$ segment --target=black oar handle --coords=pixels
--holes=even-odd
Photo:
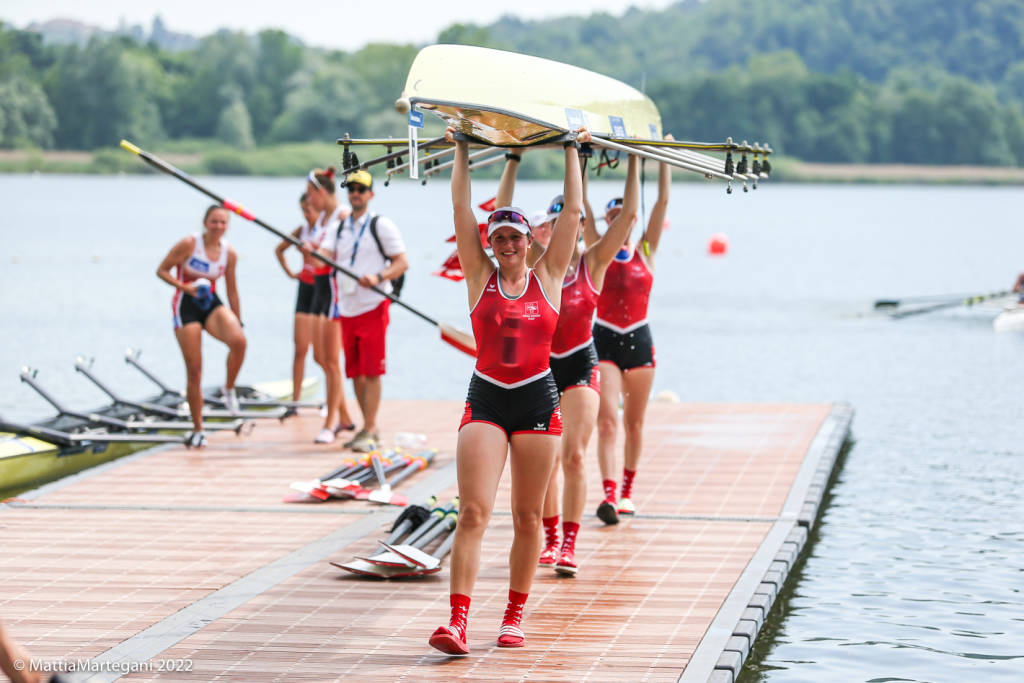
[[[255,216],[241,205],[218,195],[197,182],[184,172],[165,161],[145,151],[126,140],[121,140],[121,147],[134,153],[154,167],[179,179],[220,204],[226,209],[233,212],[271,232],[282,239],[300,248],[302,247],[302,242],[290,234],[281,231]],[[399,298],[375,286],[369,286],[368,288],[394,302],[433,325],[439,326],[438,321],[406,303]],[[358,282],[360,276],[342,266],[334,260],[313,250],[310,255]]]

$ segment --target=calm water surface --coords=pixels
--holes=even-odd
[[[656,390],[670,389],[691,401],[848,401],[855,407],[854,446],[844,463],[810,555],[758,661],[747,667],[751,681],[933,681],[1024,680],[1024,454],[1021,395],[1024,378],[1024,335],[996,335],[991,328],[994,309],[958,310],[899,321],[865,315],[876,297],[1006,289],[1024,267],[1024,236],[1017,213],[1024,191],[1011,188],[766,185],[754,193],[726,195],[720,185],[677,184],[658,266],[651,316],[658,355]],[[0,350],[0,415],[24,421],[49,415],[48,407],[16,378],[22,364],[40,368],[39,379],[76,407],[100,406],[105,399],[71,368],[75,355],[96,356],[96,372],[127,395],[144,395],[153,389],[120,359],[125,346],[140,347],[153,370],[180,385],[184,370],[171,330],[170,289],[153,275],[157,264],[175,240],[197,229],[206,203],[199,194],[165,177],[0,176],[4,252],[0,258],[0,307],[6,327]],[[274,237],[236,217],[227,236],[238,250],[243,316],[251,344],[241,379],[249,382],[289,376],[294,288],[273,259]],[[428,275],[452,249],[442,241],[451,233],[448,189],[442,181],[426,187],[403,182],[377,191],[376,209],[395,219],[406,237],[412,266],[405,298],[440,319],[469,329],[464,287]],[[436,331],[412,316],[393,308],[386,397],[462,398],[472,361],[436,341]],[[211,178],[209,184],[284,230],[296,226],[299,183],[283,179]],[[517,203],[539,209],[559,190],[552,182],[521,183]],[[206,375],[212,382],[222,375],[223,347],[208,341]],[[719,231],[732,241],[728,257],[707,257],[707,238]],[[595,181],[591,192],[596,205],[617,193],[618,186]],[[480,182],[477,197],[489,198],[494,182]]]

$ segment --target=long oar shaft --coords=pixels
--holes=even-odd
[[[911,316],[959,306],[971,306],[987,300],[1008,296],[1014,293],[1012,290],[1003,290],[974,296],[903,311],[898,311],[890,314],[891,318],[898,319]]]
[[[158,157],[149,153],[126,140],[121,140],[121,147],[135,154],[155,168],[175,177],[232,211],[298,247],[302,248],[302,242],[290,234],[281,231],[258,218],[242,206],[215,193],[199,183],[184,172]],[[437,320],[408,304],[397,297],[375,286],[369,286],[368,288],[396,303],[434,326],[441,328],[441,324]],[[332,259],[314,251],[310,255],[353,279],[359,280],[359,275],[347,269]]]

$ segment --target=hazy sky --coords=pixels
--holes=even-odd
[[[282,29],[312,45],[352,50],[369,42],[430,42],[444,28],[454,23],[489,23],[507,13],[530,19],[574,14],[583,15],[602,10],[619,16],[631,5],[646,8],[664,8],[674,0],[637,0],[631,3],[613,0],[518,0],[514,2],[414,2],[410,0],[330,0],[279,2],[272,0],[177,0],[172,3],[158,0],[0,0],[0,19],[22,29],[31,22],[57,18],[71,18],[109,29],[114,28],[122,21],[148,27],[154,15],[160,14],[169,30],[204,35],[224,26],[252,32],[269,27]]]

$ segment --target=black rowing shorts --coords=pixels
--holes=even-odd
[[[176,330],[190,323],[198,323],[204,327],[207,319],[217,308],[224,305],[215,292],[212,295],[212,301],[208,302],[205,306],[200,306],[200,303],[195,298],[190,295],[182,293],[180,300],[177,305],[174,318],[174,329]]]
[[[622,371],[646,367],[655,368],[655,359],[653,341],[649,326],[645,324],[626,333],[621,333],[596,323],[593,328],[594,343],[599,361],[612,363]]]
[[[314,285],[299,281],[295,312],[296,314],[313,314]]]
[[[464,413],[459,429],[472,422],[481,422],[494,425],[503,430],[508,438],[517,433],[561,435],[562,425],[558,392],[552,374],[548,374],[525,385],[510,389],[498,386],[474,374],[470,381]]]
[[[550,365],[557,389],[560,394],[571,388],[589,388],[600,394],[599,374],[597,369],[598,359],[596,350],[592,342],[586,346],[565,357],[557,358],[553,356],[550,359]]]
[[[313,294],[310,313],[327,317],[331,308],[332,298],[332,293],[330,283],[331,274],[314,275]]]

